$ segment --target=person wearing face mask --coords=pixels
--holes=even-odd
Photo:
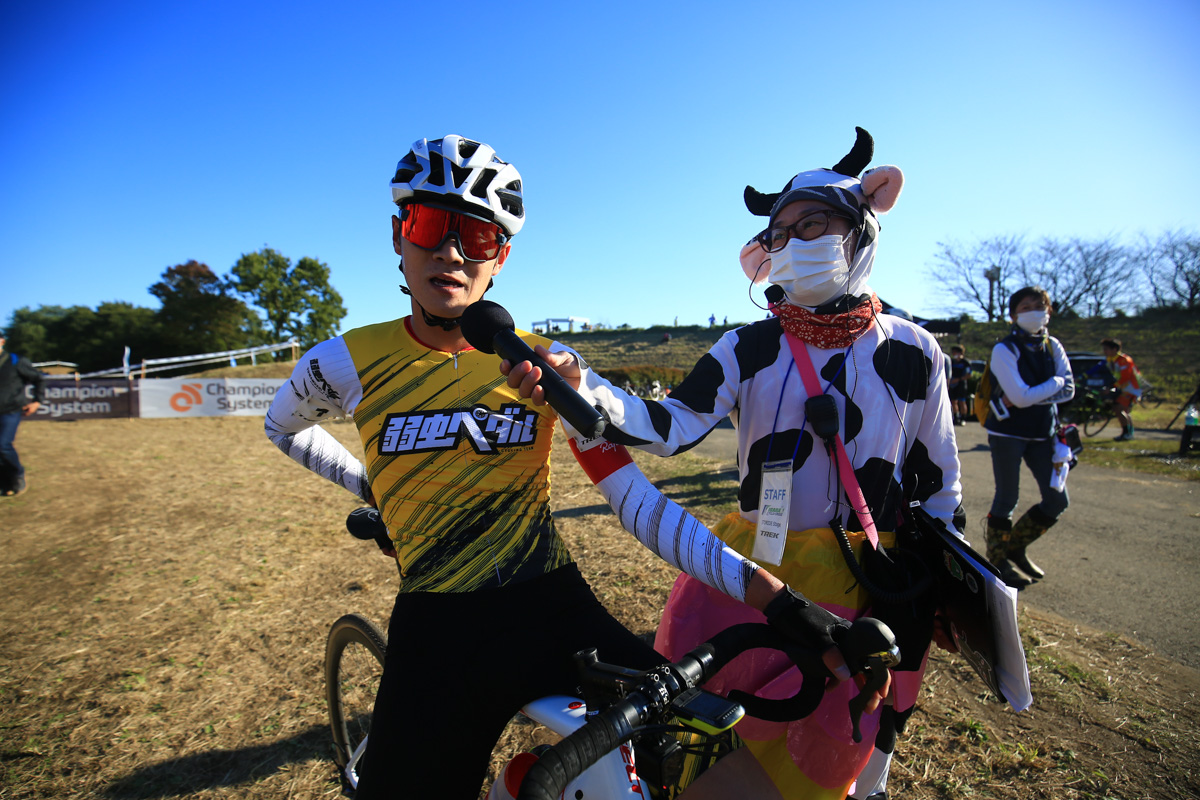
[[[874,532],[882,549],[893,545],[898,518],[915,502],[956,534],[963,529],[960,471],[946,385],[945,362],[935,338],[908,320],[882,314],[882,304],[868,284],[880,235],[878,216],[894,207],[904,178],[899,168],[887,166],[861,173],[874,155],[871,136],[860,128],[853,150],[832,168],[799,172],[775,195],[747,188],[743,197],[751,214],[768,218],[768,225],[740,251],[741,268],[754,284],[767,284],[769,318],[727,332],[663,401],[647,401],[619,391],[571,356],[538,351],[607,418],[606,439],[664,456],[685,452],[728,416],[737,430],[738,508],[713,528],[720,540],[833,614],[852,620],[867,614],[882,618],[879,606],[853,574],[839,546],[837,530],[845,532],[854,559],[864,560]],[[833,681],[816,711],[801,720],[777,723],[748,718],[737,729],[747,746],[735,752],[743,773],[764,777],[775,790],[742,795],[829,800],[848,797],[883,800],[894,737],[912,711],[934,622],[932,609],[912,613],[906,633],[893,624],[904,659],[893,673],[893,692],[886,705],[862,719],[862,743],[853,742],[845,705],[857,688]],[[762,621],[762,615],[733,603],[685,574],[676,581],[657,633],[656,648],[667,657],[683,653],[734,622]],[[792,696],[805,679],[782,658],[758,657],[733,662],[706,687],[720,693],[735,686],[773,697]],[[830,451],[816,432],[806,402],[817,393],[831,398],[845,452]],[[511,385],[536,403],[543,397],[535,382],[540,372],[527,363],[503,366]],[[862,521],[836,464],[846,457],[873,523]],[[759,521],[771,519],[783,530],[780,552],[759,550]],[[764,486],[789,498],[784,511],[763,507]],[[810,392],[796,356],[810,362],[817,392]]]
[[[990,365],[996,387],[985,424],[988,433],[996,490],[987,521],[987,556],[1009,585],[1020,589],[1045,576],[1043,570],[1028,557],[1027,548],[1055,524],[1070,502],[1064,485],[1059,491],[1051,486],[1055,433],[1058,424],[1056,404],[1070,400],[1075,392],[1069,360],[1061,343],[1047,333],[1051,307],[1049,295],[1042,287],[1027,286],[1010,297],[1009,306],[1013,327],[1010,334],[993,347]],[[1018,503],[1021,461],[1029,467],[1039,487],[1041,500],[1013,523],[1012,515]]]

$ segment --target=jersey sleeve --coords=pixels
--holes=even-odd
[[[735,551],[711,533],[707,527],[651,484],[630,457],[624,447],[602,440],[580,446],[577,439],[572,438],[569,445],[580,464],[617,515],[623,528],[632,534],[649,549],[671,565],[713,588],[743,603],[750,580],[758,566]]]
[[[660,401],[642,399],[615,387],[580,360],[581,372],[580,393],[588,403],[598,408],[608,424],[604,436],[611,441],[662,456],[670,456],[687,450],[699,442],[734,409],[737,401],[740,374],[730,333],[726,334],[696,365],[669,397]],[[703,398],[703,402],[686,402],[678,398]],[[570,435],[579,433],[567,427]]]
[[[370,504],[373,500],[365,466],[337,440],[320,426],[320,422],[353,413],[363,393],[353,362],[341,336],[316,345],[301,358],[288,381],[278,391],[265,417],[265,434],[278,448],[299,464],[346,489]]]

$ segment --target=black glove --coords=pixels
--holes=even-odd
[[[789,587],[785,587],[785,592],[770,602],[764,610],[768,623],[793,641],[818,654],[837,644],[850,628],[850,622],[829,612]]]

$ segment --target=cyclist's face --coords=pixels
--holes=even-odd
[[[435,316],[452,318],[460,316],[467,307],[483,297],[491,278],[500,272],[512,246],[505,243],[495,259],[479,262],[465,260],[454,237],[448,237],[437,250],[429,250],[419,247],[404,239],[400,232],[400,219],[393,215],[392,220],[394,249],[403,259],[406,282],[415,299],[427,311]]]

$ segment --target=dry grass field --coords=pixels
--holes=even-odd
[[[0,798],[334,798],[342,793],[330,755],[320,674],[325,634],[333,619],[355,609],[385,625],[394,591],[394,567],[370,545],[350,539],[341,526],[355,499],[290,462],[264,439],[259,418],[27,423],[18,440],[32,489],[0,504]],[[892,784],[895,798],[1108,798],[1200,798],[1200,674],[1154,655],[1136,643],[1024,607],[1021,616],[1036,704],[1019,716],[987,697],[961,660],[941,652],[933,656],[923,700],[900,744]],[[554,505],[564,538],[602,600],[634,631],[652,631],[675,574],[614,525],[612,514],[563,447],[556,448]],[[665,490],[710,523],[723,513],[733,486],[709,461],[682,455],[668,460],[638,459]],[[520,747],[532,732],[514,724],[502,747]],[[454,729],[426,719],[431,734],[453,747]],[[358,450],[353,425],[332,424],[334,435]]]

